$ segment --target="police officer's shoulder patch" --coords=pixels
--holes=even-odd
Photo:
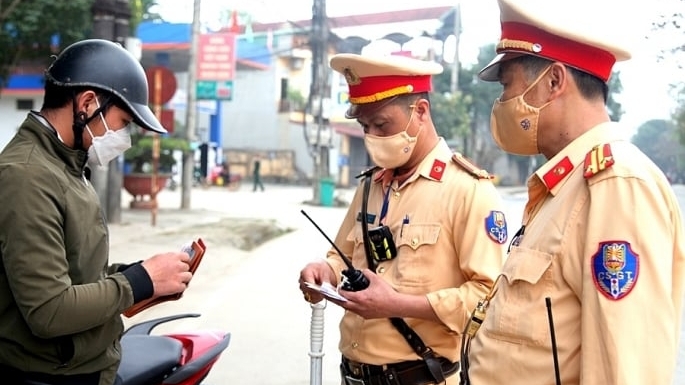
[[[618,240],[608,241],[600,242],[597,252],[592,256],[591,261],[592,276],[595,285],[599,292],[609,299],[614,301],[619,300],[627,296],[633,289],[637,281],[639,274],[639,255],[632,250],[629,242]]]
[[[503,212],[493,210],[485,219],[485,229],[487,234],[490,239],[499,244],[503,244],[508,240],[507,226],[505,216]]]
[[[453,162],[455,163],[474,177],[478,179],[493,179],[495,176],[490,175],[487,171],[478,167],[465,158],[459,153],[454,153],[452,157]]]
[[[590,178],[602,171],[610,167],[614,164],[614,158],[612,153],[610,143],[605,143],[605,144],[594,146],[586,155],[583,167],[583,174],[586,179]]]

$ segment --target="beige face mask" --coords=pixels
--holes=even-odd
[[[422,129],[421,127],[415,137],[408,136],[407,129],[413,119],[413,110],[414,106],[412,106],[411,116],[403,131],[391,136],[386,137],[367,134],[364,137],[365,146],[374,164],[380,167],[388,169],[394,169],[405,165],[409,160],[412,154],[419,135]]]
[[[496,144],[503,150],[509,153],[520,155],[536,155],[540,153],[537,142],[538,122],[540,110],[547,106],[550,102],[546,103],[539,107],[533,107],[525,102],[524,97],[543,77],[547,73],[551,67],[547,67],[538,77],[522,94],[507,100],[503,102],[498,99],[494,102],[491,115],[491,133]]]

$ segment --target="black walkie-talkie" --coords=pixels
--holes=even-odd
[[[316,228],[326,239],[338,253],[343,261],[346,265],[347,269],[340,272],[343,276],[341,289],[348,291],[360,291],[365,289],[369,286],[369,282],[362,272],[362,271],[355,268],[352,263],[337,246],[314,221],[309,216],[303,209],[301,212]]]

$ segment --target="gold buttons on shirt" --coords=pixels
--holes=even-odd
[[[411,241],[411,245],[412,247],[416,247],[417,246],[419,241],[418,240],[417,238],[413,238]]]
[[[352,347],[356,349],[357,347],[358,349],[359,344],[357,342],[353,342],[352,345]]]
[[[380,273],[381,274],[385,272],[385,268],[386,267],[382,266],[377,269],[377,273]]]
[[[399,198],[400,197],[400,193],[399,191],[395,191],[393,195],[394,195],[395,198]]]

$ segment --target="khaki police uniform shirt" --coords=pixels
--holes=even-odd
[[[501,268],[507,236],[501,200],[494,186],[489,179],[475,177],[452,160],[453,153],[442,139],[420,165],[415,173],[400,187],[393,181],[388,196],[387,216],[381,221],[392,231],[399,256],[379,264],[375,272],[401,293],[426,296],[441,322],[404,318],[420,338],[438,354],[452,361],[458,361],[461,334],[469,313],[479,299],[489,290]],[[366,320],[352,312],[346,311],[340,323],[341,339],[339,345],[342,354],[353,361],[378,365],[419,359],[402,336],[387,319]],[[363,185],[361,182],[335,239],[337,246],[351,259],[356,268],[367,267],[360,219]],[[370,229],[378,226],[384,195],[383,171],[375,174],[370,190],[368,208]],[[330,249],[327,260],[338,276],[345,267],[334,249]]]
[[[631,143],[620,139],[620,127],[614,123],[604,123],[579,137],[533,175],[528,182],[529,196],[523,219],[525,230],[518,246],[512,246],[483,324],[472,342],[470,378],[473,385],[516,384],[555,385],[553,352],[546,298],[550,298],[562,385],[620,385],[671,384],[676,360],[682,307],[685,253],[680,209],[673,191],[663,173]],[[590,153],[590,163],[584,162],[588,153],[597,144],[598,150]]]

